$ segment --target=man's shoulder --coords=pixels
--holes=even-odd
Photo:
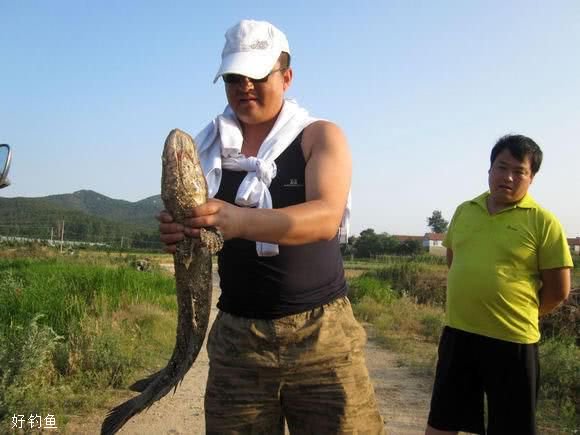
[[[549,227],[553,225],[561,226],[561,223],[557,216],[551,211],[539,205],[531,211],[536,215],[536,219],[539,223],[543,224],[542,227]]]
[[[322,119],[317,119],[304,128],[303,133],[306,135],[315,135],[319,134],[330,133],[338,131],[342,132],[339,126],[335,123],[331,121]]]
[[[335,150],[346,149],[348,146],[346,137],[341,128],[335,123],[325,120],[316,120],[304,128],[302,135],[302,145],[306,155],[310,155],[311,152],[317,150]]]
[[[558,220],[555,214],[549,210],[545,208],[540,204],[528,193],[520,203],[525,206],[521,208],[526,208],[528,209],[539,218],[548,221],[558,221]]]
[[[484,193],[472,198],[464,201],[457,206],[456,211],[456,215],[463,211],[469,209],[477,210],[481,209],[485,209],[486,205],[486,197],[489,195],[486,193]]]
[[[474,198],[464,201],[457,206],[455,210],[450,224],[448,229],[448,233],[453,233],[453,229],[458,225],[462,225],[466,222],[470,222],[472,223],[481,219],[485,219],[487,213],[482,213],[485,209],[485,200],[486,194],[484,193]]]

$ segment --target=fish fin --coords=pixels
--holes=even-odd
[[[217,228],[213,227],[206,228],[201,228],[200,234],[201,244],[207,248],[211,255],[214,255],[222,249],[224,241],[222,233]]]
[[[187,239],[177,244],[177,250],[175,254],[176,261],[184,265],[188,271],[189,267],[193,260],[194,248],[196,242],[192,239]]]
[[[122,426],[135,414],[136,398],[133,398],[110,410],[101,426],[101,435],[110,435],[114,434],[121,429]]]
[[[178,387],[181,386],[182,383],[184,379],[185,375],[185,373],[181,378],[176,381],[174,386],[173,387],[173,394],[175,394]]]
[[[164,369],[161,370],[143,379],[137,381],[130,386],[128,388],[132,391],[138,392],[142,392],[150,385],[161,375],[164,370]]]

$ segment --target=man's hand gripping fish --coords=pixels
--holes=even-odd
[[[223,245],[223,239],[219,231],[211,229],[202,229],[200,238],[187,238],[177,244],[177,251],[174,255],[175,278],[178,307],[178,321],[175,347],[171,359],[165,368],[147,378],[136,382],[129,388],[142,393],[111,410],[102,424],[101,434],[115,434],[129,419],[166,395],[172,388],[176,389],[195,360],[202,346],[208,325],[211,305],[212,281],[212,271],[211,256],[219,251]],[[162,158],[162,171],[161,194],[165,207],[176,223],[183,223],[186,211],[207,202],[207,186],[197,153],[193,139],[185,132],[175,129],[170,132],[165,142]]]

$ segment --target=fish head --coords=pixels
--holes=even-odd
[[[165,207],[177,222],[183,219],[185,211],[207,202],[207,184],[193,138],[188,134],[178,129],[174,129],[169,134],[165,142],[162,157],[162,169],[161,196]]]

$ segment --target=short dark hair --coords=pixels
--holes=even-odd
[[[527,136],[521,135],[513,135],[509,134],[500,138],[494,146],[491,152],[490,163],[492,166],[499,153],[500,153],[507,148],[513,157],[522,163],[527,155],[530,160],[532,175],[534,175],[539,171],[542,161],[543,155],[542,151],[536,142]]]
[[[282,69],[286,69],[290,67],[290,62],[291,58],[289,53],[285,52],[281,52],[280,56],[279,57],[280,66]]]

